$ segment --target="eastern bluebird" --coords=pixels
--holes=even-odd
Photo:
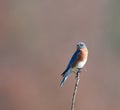
[[[77,74],[78,71],[83,68],[87,60],[88,54],[88,50],[84,42],[81,42],[77,43],[77,48],[71,59],[68,64],[67,68],[65,70],[61,75],[63,76],[63,78],[60,85],[62,87],[68,77],[72,72],[76,74]]]

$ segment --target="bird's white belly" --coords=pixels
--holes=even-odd
[[[79,63],[78,62],[77,68],[83,68],[87,60],[87,59],[83,61]]]
[[[78,69],[79,69],[83,68],[87,60],[87,59],[79,63],[78,64],[77,66],[71,69],[71,72],[77,73]]]

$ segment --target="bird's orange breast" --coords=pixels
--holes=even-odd
[[[87,59],[88,55],[88,51],[87,48],[83,48],[79,50],[81,51],[79,57],[79,61],[85,61],[83,60]]]
[[[87,60],[88,55],[88,51],[87,48],[82,48],[81,50],[80,48],[80,52],[77,57],[77,58],[73,64],[72,63],[72,68],[76,67],[80,61],[81,62]]]

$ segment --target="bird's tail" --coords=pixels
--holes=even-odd
[[[69,69],[65,71],[64,71],[62,75],[63,77],[62,81],[61,82],[60,87],[62,87],[70,74],[70,69]]]
[[[60,87],[62,87],[67,79],[68,77],[69,76],[64,76],[61,82]]]

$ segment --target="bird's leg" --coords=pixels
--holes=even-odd
[[[76,79],[77,78],[79,73],[83,71],[88,71],[84,68],[76,68],[76,71],[74,71],[76,75]]]
[[[80,67],[79,69],[78,67],[76,73],[76,77],[77,79],[78,75],[81,71]]]
[[[75,68],[73,72],[76,74],[76,77],[79,75],[77,74],[83,71],[88,71],[84,68]]]
[[[79,72],[76,73],[76,79],[78,76]]]
[[[74,71],[75,75],[78,71],[79,73],[79,68],[75,68]]]

